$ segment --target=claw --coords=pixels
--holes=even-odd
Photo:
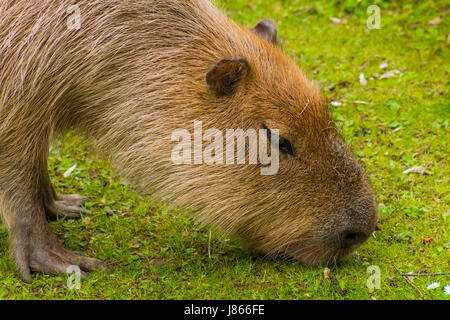
[[[89,197],[84,196],[76,194],[71,194],[73,195],[57,195],[57,199],[56,200],[61,202],[65,202],[72,205],[77,206],[81,206],[90,201]]]
[[[80,219],[82,215],[92,215],[92,212],[81,207],[83,205],[90,199],[84,196],[73,194],[75,195],[58,195],[56,200],[51,204],[46,207],[46,211],[47,215],[54,218],[57,217],[64,217],[74,219]]]

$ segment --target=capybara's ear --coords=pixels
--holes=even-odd
[[[250,72],[250,67],[245,57],[236,56],[238,57],[233,57],[224,59],[220,61],[208,72],[206,77],[206,81],[210,89],[214,91],[217,97],[222,97],[229,96],[233,94],[235,89],[239,82],[245,78]]]
[[[262,19],[252,30],[253,32],[270,42],[274,44],[277,44],[277,35],[278,33],[277,28],[275,24],[272,20],[266,19]]]

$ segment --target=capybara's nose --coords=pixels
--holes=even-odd
[[[364,232],[352,230],[345,230],[345,231],[341,233],[339,239],[340,247],[343,249],[348,249],[352,247],[365,241],[368,237]]]

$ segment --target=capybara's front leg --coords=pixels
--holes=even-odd
[[[68,266],[78,265],[82,271],[83,276],[97,268],[107,269],[105,265],[97,260],[83,256],[65,249],[53,233],[47,220],[46,208],[45,204],[47,200],[48,194],[45,189],[49,187],[47,165],[47,142],[40,145],[37,140],[33,140],[34,143],[23,143],[24,147],[20,149],[16,147],[14,136],[0,136],[0,187],[0,213],[9,232],[11,251],[18,271],[22,279],[26,282],[31,282],[31,272],[42,272],[47,274],[66,273]]]
[[[45,211],[46,215],[51,218],[62,217],[77,219],[81,218],[81,214],[88,215],[92,215],[91,211],[87,210],[81,207],[89,200],[89,198],[81,195],[74,194],[70,195],[56,194],[50,181],[47,173],[43,183],[43,195]]]

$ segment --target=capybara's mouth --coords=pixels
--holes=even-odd
[[[335,245],[325,244],[327,245],[317,243],[313,244],[306,244],[302,242],[289,246],[286,250],[286,254],[299,262],[303,265],[314,267],[315,266],[327,266],[342,262],[368,239],[369,236],[364,236],[361,240],[348,247],[336,247]]]
[[[330,250],[322,249],[323,253],[318,251],[314,253],[295,255],[297,256],[292,257],[300,263],[300,264],[312,267],[319,266],[328,266],[333,265],[337,263],[340,263],[353,252],[357,247],[349,249],[341,249],[335,250],[337,249]]]

